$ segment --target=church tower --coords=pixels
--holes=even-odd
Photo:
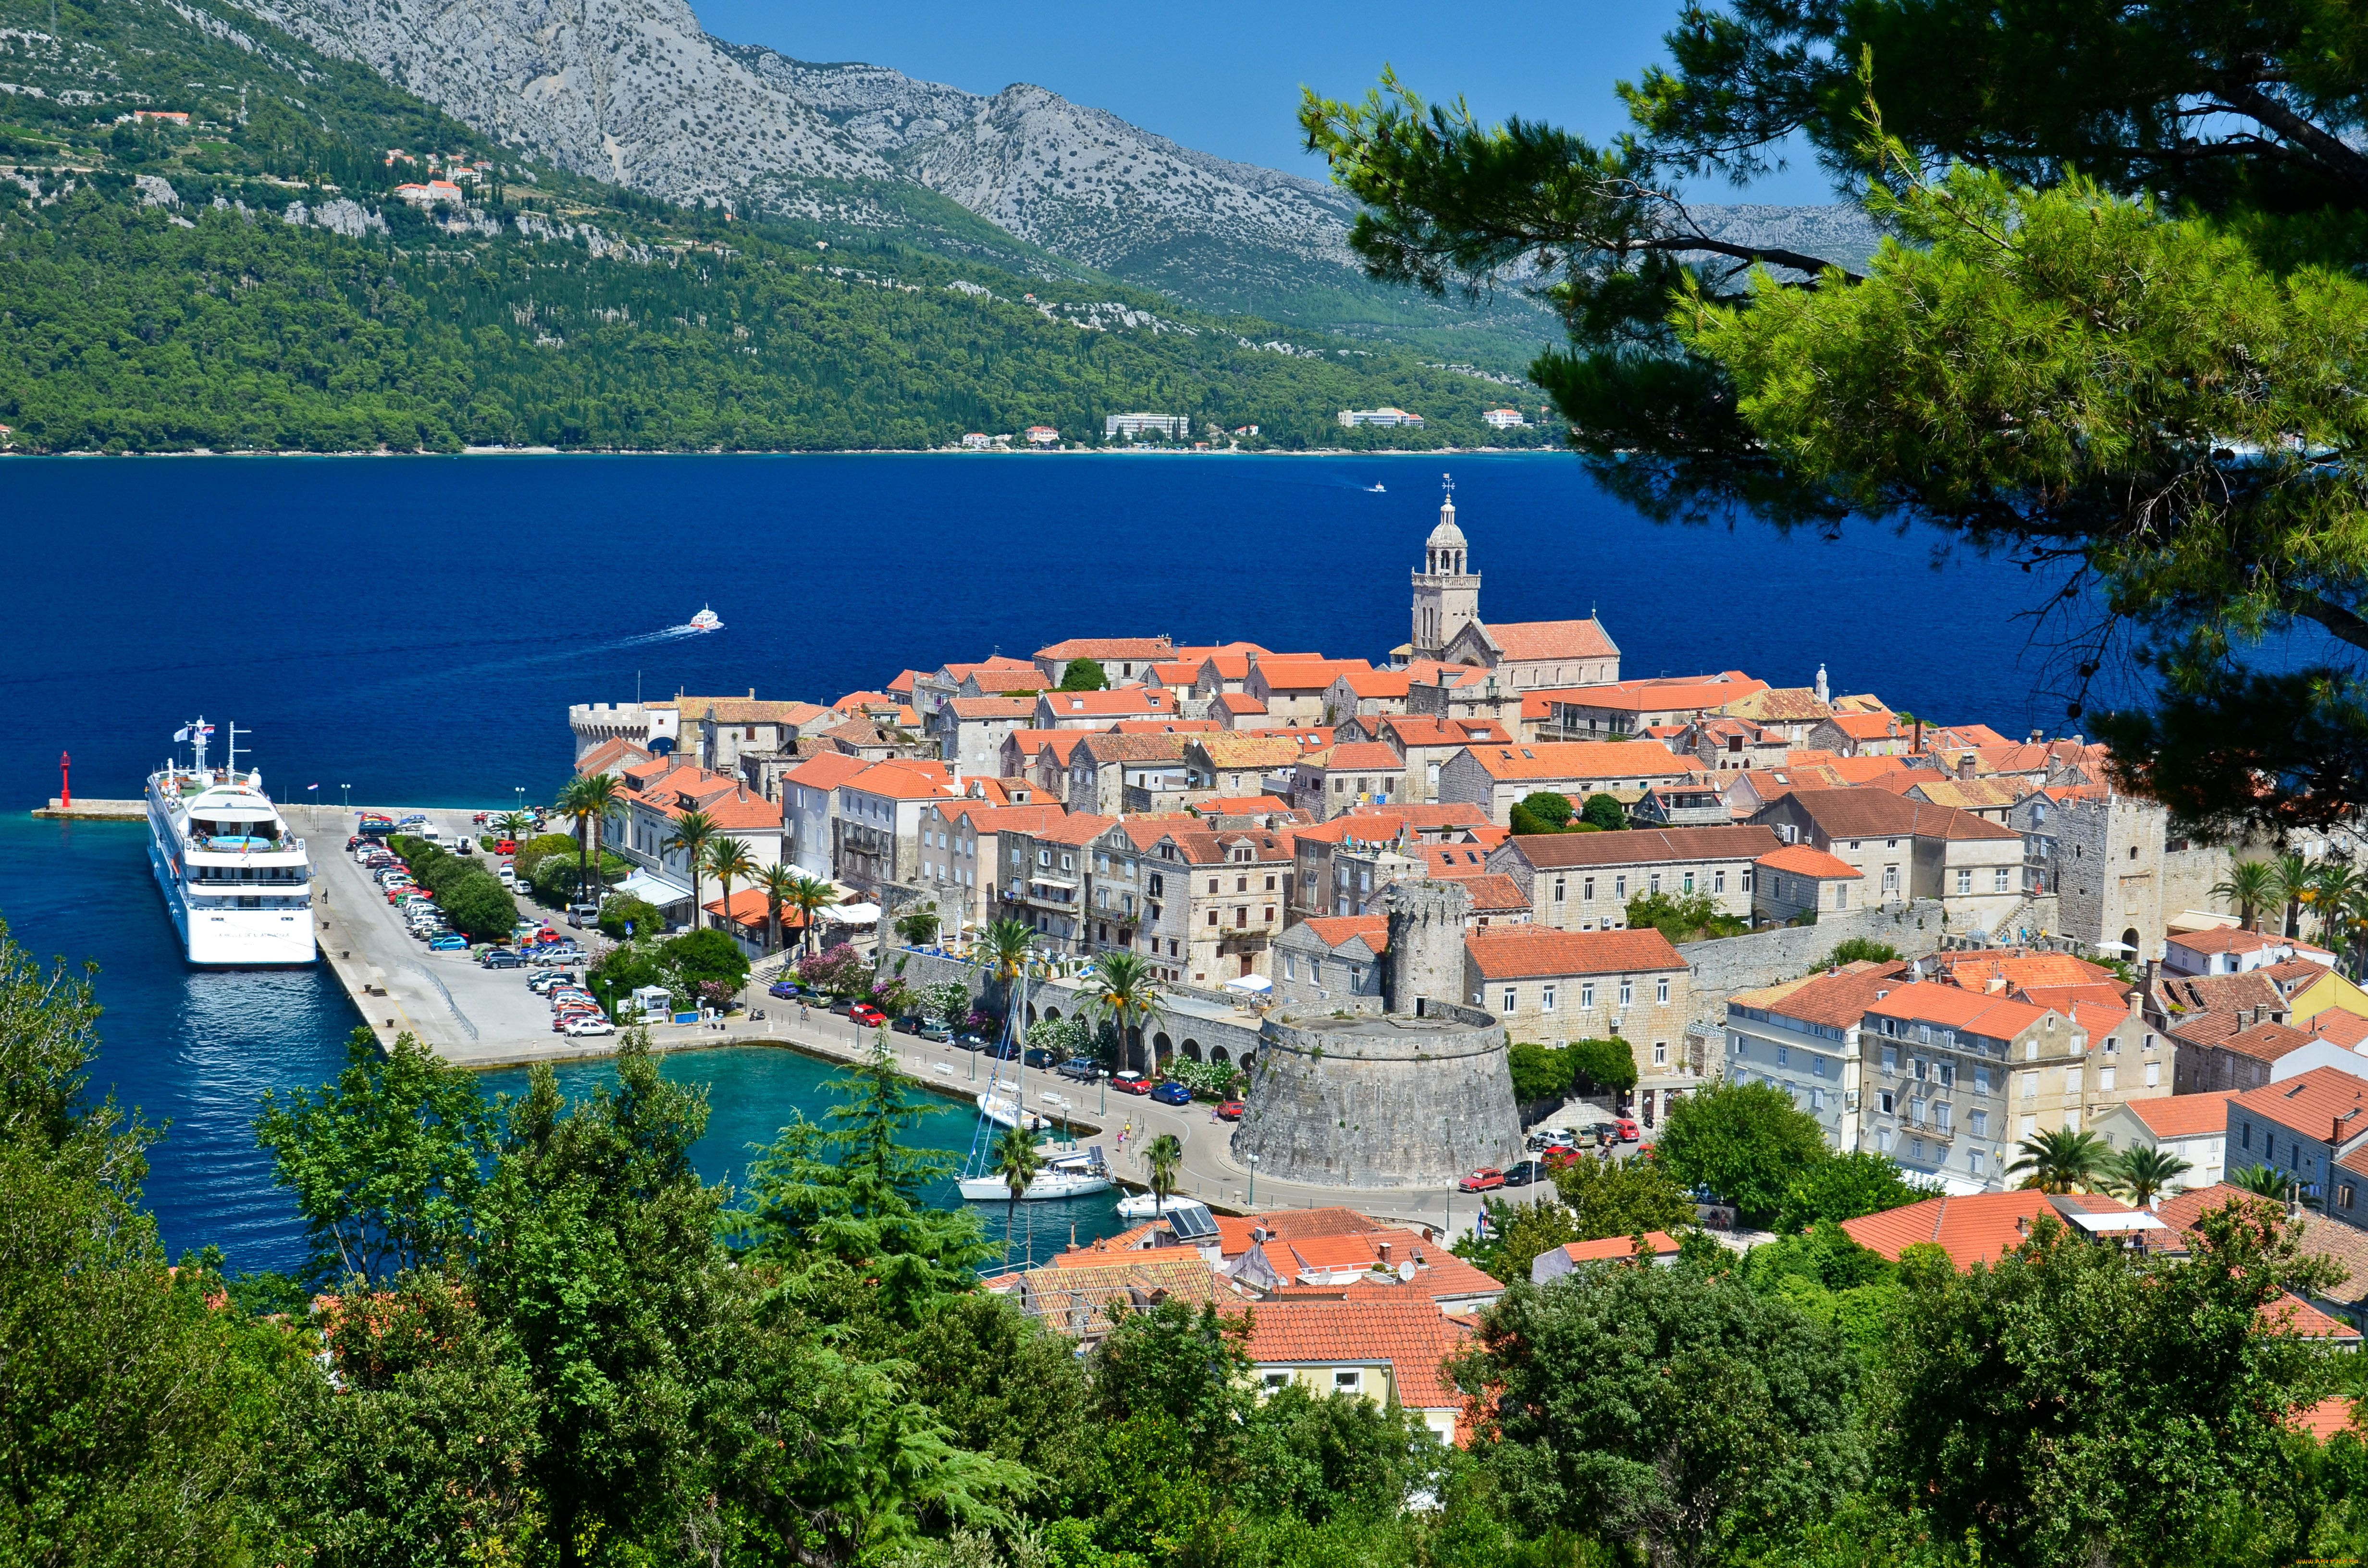
[[[1412,634],[1409,646],[1412,660],[1437,660],[1463,626],[1477,619],[1481,574],[1468,570],[1466,540],[1456,522],[1452,477],[1447,478],[1438,523],[1426,540],[1424,564],[1412,574]]]

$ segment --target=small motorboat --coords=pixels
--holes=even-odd
[[[1044,1162],[1019,1196],[1019,1200],[1031,1201],[1088,1197],[1107,1191],[1113,1183],[1098,1147],[1087,1151],[1075,1151],[1054,1155]],[[1002,1176],[982,1176],[961,1178],[958,1187],[966,1201],[1011,1201],[1011,1194]]]
[[[1383,483],[1377,483],[1367,488],[1369,493],[1381,494],[1385,492],[1385,487]]]
[[[1045,1125],[1043,1117],[1026,1109],[1019,1104],[1015,1091],[1006,1093],[998,1083],[977,1096],[975,1100],[980,1115],[1003,1128],[1023,1125],[1030,1132],[1042,1131]]]
[[[1121,1219],[1136,1222],[1158,1219],[1186,1210],[1207,1210],[1207,1205],[1199,1199],[1170,1193],[1163,1202],[1148,1191],[1124,1197],[1117,1203],[1117,1213]]]
[[[724,625],[712,608],[703,605],[701,609],[686,623],[689,630],[700,632],[721,631]]]

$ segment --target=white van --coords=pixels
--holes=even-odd
[[[416,835],[427,843],[440,846],[442,842],[439,830],[431,824],[418,828]]]

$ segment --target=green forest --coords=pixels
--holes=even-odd
[[[1888,1160],[1824,1155],[1888,1174],[1791,1186],[1802,1228],[1742,1257],[1691,1232],[1673,1267],[1616,1257],[1533,1288],[1529,1260],[1558,1242],[1684,1226],[1693,1210],[1679,1170],[1754,1159],[1779,1181],[1800,1162],[1729,1115],[1668,1132],[1677,1163],[1578,1159],[1557,1176],[1565,1207],[1493,1205],[1499,1237],[1472,1254],[1510,1284],[1448,1369],[1467,1398],[1468,1443],[1448,1447],[1393,1402],[1263,1387],[1243,1346],[1258,1307],[1110,1302],[1110,1331],[1087,1350],[977,1282],[1005,1254],[989,1218],[923,1200],[954,1158],[910,1147],[919,1095],[882,1053],[845,1072],[825,1119],[784,1126],[736,1188],[702,1182],[689,1160],[709,1108],[628,1034],[613,1085],[570,1103],[541,1066],[521,1098],[494,1097],[404,1037],[385,1052],[361,1029],[336,1081],[264,1096],[254,1132],[305,1228],[310,1256],[295,1275],[255,1274],[201,1245],[168,1263],[140,1188],[159,1130],[89,1090],[99,998],[90,977],[40,967],[0,934],[0,1562],[51,1565],[878,1565],[882,1568],[1499,1568],[2258,1565],[2356,1557],[2368,1543],[2368,1449],[2348,1429],[2321,1443],[2298,1415],[2363,1388],[2359,1364],[2264,1318],[2288,1290],[2326,1287],[2328,1265],[2298,1254],[2278,1206],[2248,1203],[2205,1216],[2187,1258],[2145,1257],[2041,1221],[1999,1262],[1960,1274],[1935,1247],[1909,1247],[1895,1264],[1857,1245],[1829,1217],[1906,1199]],[[1743,1121],[1801,1116],[1782,1095],[1750,1088]]]
[[[562,173],[499,147],[357,65],[327,59],[240,10],[133,0],[102,10],[61,3],[52,33],[46,4],[0,0],[0,68],[32,89],[0,100],[0,419],[16,451],[454,450],[472,445],[684,450],[926,448],[1042,425],[1098,444],[1109,413],[1188,414],[1196,437],[1257,425],[1258,446],[1404,447],[1552,441],[1543,430],[1489,432],[1480,412],[1512,402],[1538,417],[1535,390],[1425,362],[1415,350],[1201,315],[1047,256],[919,187],[896,190],[897,220],[871,230],[755,222],[719,207],[684,210]],[[463,211],[406,206],[393,187],[477,164]],[[1385,404],[1423,413],[1423,431],[1344,431],[1336,412]],[[142,108],[188,116],[188,122],[131,118]]]

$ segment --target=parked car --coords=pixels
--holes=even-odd
[[[487,950],[479,960],[482,966],[490,969],[512,969],[523,967],[526,960],[514,951],[502,948],[495,948]]]
[[[892,1019],[891,1028],[897,1032],[918,1036],[921,1032],[924,1021],[918,1015],[902,1015]]]
[[[999,1040],[985,1047],[985,1053],[996,1061],[1010,1061],[1018,1059],[1021,1049],[1010,1040]]]
[[[1078,1082],[1091,1084],[1100,1076],[1099,1064],[1089,1057],[1076,1057],[1060,1063],[1055,1070],[1060,1076]]]
[[[1525,1160],[1503,1172],[1503,1185],[1508,1187],[1523,1187],[1549,1179],[1549,1168],[1544,1163],[1535,1160]]]
[[[1160,1083],[1149,1092],[1155,1102],[1173,1106],[1185,1106],[1190,1104],[1192,1099],[1191,1091],[1182,1084],[1170,1080]]]
[[[585,951],[572,941],[564,938],[556,943],[544,943],[539,956],[547,961],[568,963],[582,962]]]
[[[1542,1157],[1543,1165],[1550,1171],[1557,1171],[1574,1163],[1580,1157],[1582,1151],[1577,1148],[1557,1146],[1546,1150]]]
[[[855,1006],[860,1005],[853,998],[840,997],[831,1000],[828,1008],[829,1012],[842,1016],[848,1016]]]
[[[495,841],[493,846],[493,851],[495,855],[505,857],[514,857],[518,851],[518,846],[515,840],[507,838],[502,838]]]
[[[924,1023],[918,1030],[919,1038],[937,1042],[951,1042],[954,1038],[954,1032],[950,1026],[939,1021],[932,1020]]]
[[[1577,1146],[1580,1137],[1576,1131],[1568,1128],[1549,1128],[1533,1132],[1528,1140],[1528,1147],[1533,1153],[1554,1146]]]
[[[448,931],[430,937],[427,944],[429,951],[465,951],[468,946],[467,939],[458,934]]]
[[[1491,1167],[1482,1167],[1459,1181],[1457,1187],[1459,1191],[1472,1193],[1500,1189],[1507,1185],[1503,1171]]]
[[[968,1051],[982,1051],[989,1049],[990,1041],[985,1037],[973,1031],[963,1031],[956,1035],[951,1042],[959,1049]]]
[[[597,905],[586,903],[572,903],[567,906],[566,916],[569,926],[579,928],[598,923],[599,911]]]
[[[588,1017],[572,1019],[565,1025],[564,1033],[571,1037],[603,1036],[614,1033],[614,1025],[605,1017]]]
[[[1216,1114],[1220,1119],[1230,1121],[1239,1121],[1246,1113],[1246,1103],[1237,1099],[1228,1099],[1221,1104],[1217,1108]]]
[[[846,1015],[851,1023],[860,1028],[879,1028],[886,1022],[885,1017],[877,1007],[866,1003],[856,1003],[848,1007]]]
[[[518,883],[513,868],[507,865],[503,865],[496,873],[498,881],[506,888],[514,890]]]
[[[1641,1135],[1638,1125],[1634,1119],[1625,1117],[1615,1118],[1614,1125],[1618,1141],[1622,1142],[1634,1142],[1639,1141]]]
[[[1053,1067],[1060,1059],[1047,1048],[1028,1048],[1022,1054],[1023,1064],[1029,1068],[1046,1069]]]
[[[1110,1080],[1110,1088],[1121,1093],[1140,1096],[1151,1093],[1151,1081],[1141,1073],[1121,1072],[1113,1075]]]
[[[795,983],[786,981],[773,983],[768,988],[768,994],[774,998],[791,999],[802,995],[801,988]]]

